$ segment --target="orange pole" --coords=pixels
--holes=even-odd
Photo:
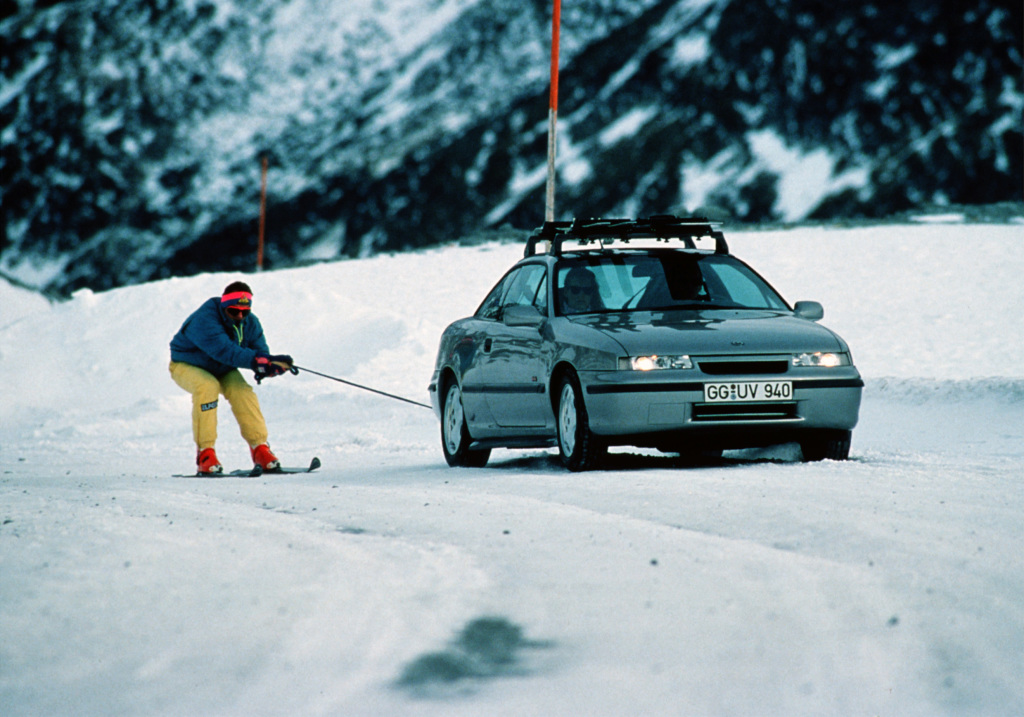
[[[262,159],[262,166],[260,212],[258,241],[257,258],[257,270],[261,271],[263,268],[264,242],[265,230],[266,196],[267,172],[268,161],[265,155]]]
[[[561,0],[554,0],[552,31],[551,81],[550,97],[549,106],[552,111],[557,112],[558,98],[559,62],[560,22],[560,12]]]
[[[557,124],[559,54],[560,22],[560,12],[561,0],[554,0],[552,31],[551,71],[548,132],[548,166],[545,208],[545,221],[554,221],[555,187],[555,162],[557,143],[556,136]]]

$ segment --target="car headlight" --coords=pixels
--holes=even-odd
[[[693,369],[693,363],[688,355],[650,355],[646,356],[619,358],[619,370],[629,370],[646,371],[660,369]]]
[[[832,368],[841,366],[850,365],[849,355],[845,353],[825,352],[816,352],[812,353],[804,353],[792,355],[792,365],[795,367],[815,367]]]

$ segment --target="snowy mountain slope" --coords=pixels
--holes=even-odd
[[[684,468],[657,454],[617,453],[607,469],[580,476],[561,471],[550,451],[497,451],[487,470],[449,470],[441,457],[437,423],[431,412],[304,374],[273,379],[258,388],[276,450],[289,463],[320,454],[325,467],[313,475],[225,480],[170,479],[192,463],[188,397],[167,376],[167,343],[186,313],[237,275],[207,274],[76,296],[55,304],[0,284],[0,697],[5,714],[436,715],[831,714],[1016,715],[1024,708],[1024,573],[1020,566],[1024,394],[1019,323],[1024,265],[1023,225],[972,225],[949,218],[948,223],[728,233],[734,252],[750,261],[791,300],[820,299],[829,325],[848,339],[868,385],[850,462],[800,465],[789,447],[733,454],[722,464]],[[439,334],[447,322],[467,313],[522,249],[518,244],[448,247],[248,275],[273,350],[291,352],[302,365],[423,401]],[[232,467],[249,459],[225,411],[217,450]]]
[[[44,4],[18,3],[0,21],[5,51],[0,89],[4,224],[0,269],[32,285],[57,290],[102,289],[156,278],[243,268],[255,251],[261,156],[270,158],[267,264],[279,268],[311,257],[328,258],[426,246],[505,224],[531,229],[542,221],[551,4],[542,0],[383,0],[334,3],[317,0],[204,0],[186,3],[92,0]],[[559,216],[643,215],[714,207],[743,220],[793,220],[810,217],[884,216],[919,205],[1019,201],[1023,190],[1021,17],[1020,4],[989,0],[955,8],[926,3],[811,3],[795,0],[755,4],[723,0],[589,0],[567,4],[563,12],[558,205]]]

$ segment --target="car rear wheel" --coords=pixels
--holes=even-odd
[[[454,467],[483,467],[489,459],[491,449],[469,450],[471,439],[466,422],[460,385],[454,379],[446,391],[442,412],[441,428],[443,452],[447,463]]]
[[[589,419],[583,399],[579,382],[574,373],[567,373],[560,381],[558,413],[558,442],[561,460],[564,466],[572,471],[582,471],[594,468],[606,452],[606,448],[599,438],[590,431]]]
[[[800,441],[801,449],[804,461],[839,460],[848,460],[850,451],[852,431],[831,431],[817,434],[812,438],[808,438]]]

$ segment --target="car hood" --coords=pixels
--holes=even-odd
[[[811,321],[795,317],[785,311],[731,310],[682,310],[658,312],[635,311],[612,314],[594,314],[572,318],[574,323],[598,330],[621,344],[628,355],[667,354],[711,355],[731,355],[825,351],[846,351],[847,347],[838,336],[828,329]]]

